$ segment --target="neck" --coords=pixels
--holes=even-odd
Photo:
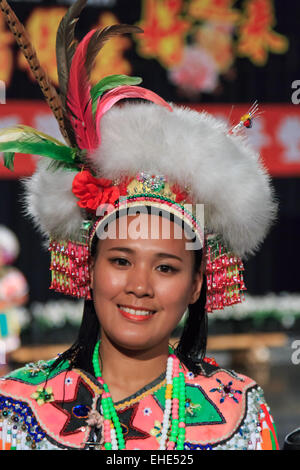
[[[134,393],[155,379],[160,375],[165,372],[169,353],[168,348],[168,342],[169,338],[150,349],[138,350],[127,350],[115,344],[104,334],[102,334],[99,351],[101,372],[104,381],[108,386],[114,402],[117,401]]]

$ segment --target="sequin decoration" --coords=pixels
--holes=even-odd
[[[184,446],[184,450],[212,450],[212,446],[209,444],[204,445],[198,444],[194,444],[187,442],[185,442]]]
[[[195,410],[199,410],[201,409],[201,405],[200,404],[196,404],[192,403],[191,399],[187,399],[186,402],[185,407],[187,415],[188,413],[190,416],[194,416],[195,413],[194,412]]]
[[[166,177],[162,175],[157,175],[144,172],[139,172],[136,177],[136,179],[142,183],[143,187],[143,191],[148,192],[154,191],[157,192],[161,191],[164,188],[166,180]]]
[[[218,392],[221,394],[220,403],[223,403],[228,396],[230,398],[237,403],[239,403],[238,399],[235,396],[235,394],[242,394],[242,391],[233,389],[232,386],[233,382],[231,381],[228,382],[227,385],[222,383],[217,377],[216,380],[219,384],[219,386],[210,390],[210,392]]]
[[[54,401],[54,397],[53,392],[51,387],[43,388],[45,387],[39,386],[33,394],[31,394],[31,398],[32,398],[37,401],[37,404],[41,406],[47,403]]]
[[[36,362],[31,362],[27,364],[26,363],[25,370],[30,376],[30,377],[34,377],[38,375],[40,373],[47,374],[49,368],[49,364],[45,361],[41,360]]]
[[[260,424],[261,404],[265,403],[263,392],[260,387],[256,387],[247,393],[247,413],[242,425],[233,436],[231,439],[222,444],[213,447],[213,450],[261,450],[261,428]]]
[[[80,418],[87,418],[89,413],[91,410],[91,408],[89,406],[85,405],[77,405],[72,408],[72,413],[75,417]]]
[[[159,440],[161,436],[162,426],[161,422],[157,420],[155,420],[154,427],[150,430],[150,434],[155,437]]]

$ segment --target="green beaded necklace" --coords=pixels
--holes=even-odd
[[[164,449],[164,444],[167,438],[168,425],[171,408],[171,396],[172,398],[172,410],[171,431],[167,448],[169,450],[174,449],[175,445],[177,450],[183,450],[185,437],[185,403],[186,399],[184,374],[181,365],[172,348],[169,345],[169,356],[175,363],[173,369],[173,375],[171,380],[170,372],[167,372],[166,401],[166,409],[164,415],[163,428],[161,440],[163,440],[160,449]],[[125,449],[125,442],[121,425],[111,396],[107,385],[103,380],[99,362],[99,355],[100,339],[96,344],[94,349],[92,361],[95,375],[98,381],[102,386],[104,390],[102,397],[101,404],[103,412],[104,422],[104,448],[107,450],[118,449],[122,450]],[[169,406],[167,410],[167,402],[169,402]]]

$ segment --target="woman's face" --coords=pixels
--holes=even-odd
[[[187,239],[183,236],[175,239],[172,233],[168,239],[163,237],[162,224],[162,218],[156,215],[140,214],[141,220],[149,223],[140,223],[142,236],[136,239],[131,235],[130,224],[136,216],[127,216],[127,238],[118,237],[119,220],[116,221],[116,237],[103,239],[98,241],[97,254],[91,268],[91,284],[96,312],[101,325],[102,335],[106,335],[111,341],[123,348],[131,350],[139,350],[151,348],[168,342],[171,334],[183,315],[188,305],[196,302],[200,295],[202,283],[202,272],[194,273],[194,252],[185,248]],[[154,221],[155,217],[158,229],[155,238],[150,238],[151,227],[150,223]],[[173,222],[169,222],[171,226],[175,227]]]

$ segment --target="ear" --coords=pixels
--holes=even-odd
[[[93,289],[94,287],[94,271],[95,261],[93,257],[91,260],[89,270],[90,268],[90,288]]]
[[[206,259],[203,255],[201,265],[199,269],[196,273],[194,277],[192,290],[191,297],[191,301],[188,303],[192,304],[196,302],[199,299],[201,292],[203,281],[203,277],[205,272],[206,266]]]
[[[192,291],[189,304],[193,304],[199,299],[201,292],[203,281],[203,272],[201,269],[195,273],[193,284]]]

